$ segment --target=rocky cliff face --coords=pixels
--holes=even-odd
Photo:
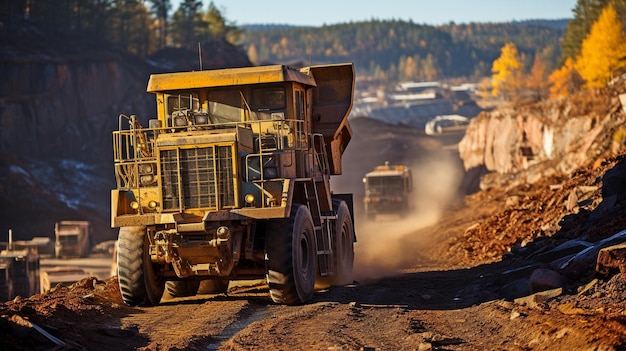
[[[4,126],[0,131],[0,151],[35,159],[54,159],[70,157],[83,161],[91,161],[108,158],[111,153],[107,151],[105,145],[109,144],[111,137],[102,131],[112,131],[117,125],[116,116],[122,112],[145,115],[151,112],[151,101],[145,92],[145,82],[148,77],[148,66],[134,67],[124,63],[122,59],[111,59],[104,61],[92,61],[75,63],[42,59],[38,62],[16,63],[4,65],[1,75],[10,77],[5,83],[19,88],[14,97],[6,97],[0,109],[0,118]]]
[[[552,100],[530,105],[512,108],[503,108],[488,112],[484,112],[471,121],[464,137],[459,144],[459,152],[467,171],[480,170],[492,172],[480,180],[480,188],[485,189],[497,184],[527,182],[532,183],[541,177],[558,173],[567,175],[579,167],[616,151],[622,144],[619,137],[620,131],[626,120],[626,114],[620,104],[619,95],[626,91],[624,81],[620,81],[612,87],[601,91],[585,92],[568,99]]]
[[[85,40],[50,38],[33,30],[10,36],[0,32],[0,76],[4,78],[0,84],[0,206],[0,241],[4,241],[9,228],[13,229],[15,239],[29,238],[35,236],[53,236],[54,221],[69,219],[90,219],[96,226],[97,241],[111,239],[115,234],[110,228],[110,189],[115,186],[112,159],[111,132],[118,128],[118,117],[121,113],[138,115],[144,123],[150,118],[154,118],[154,96],[145,92],[149,74],[190,69],[190,57],[197,61],[198,54],[179,49],[170,49],[156,55],[153,59],[143,60],[100,43],[96,45]],[[212,50],[210,43],[203,46],[212,52],[203,61],[204,68],[250,66],[249,60],[235,48],[220,41]]]

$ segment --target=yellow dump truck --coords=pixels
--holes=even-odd
[[[117,273],[123,301],[130,305],[150,305],[159,303],[165,289],[173,296],[226,292],[230,280],[265,278],[269,285],[271,298],[277,303],[298,304],[308,301],[317,287],[351,282],[355,237],[351,194],[332,194],[329,176],[341,174],[341,156],[353,134],[347,119],[352,106],[354,87],[354,71],[352,63],[300,68],[278,65],[160,74],[151,75],[146,91],[156,95],[156,117],[143,126],[137,116],[119,115],[119,129],[113,133],[115,172],[118,187],[112,191],[112,227],[119,227],[117,259]]]
[[[364,204],[366,215],[368,219],[376,219],[377,215],[386,214],[402,216],[406,215],[410,208],[410,195],[412,191],[412,180],[411,171],[409,167],[402,165],[391,165],[387,162],[383,165],[377,166],[363,178],[365,189]]]

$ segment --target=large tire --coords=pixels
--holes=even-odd
[[[229,280],[215,279],[210,279],[206,280],[202,280],[198,290],[198,294],[219,294],[226,293],[228,289],[229,284]]]
[[[350,212],[345,201],[334,202],[333,205],[337,202],[336,211],[337,215],[336,228],[336,244],[334,252],[334,264],[335,272],[331,285],[343,285],[353,283],[353,278],[354,246],[355,237],[353,224]]]
[[[312,298],[316,275],[316,248],[314,228],[310,212],[305,205],[294,205],[291,210],[291,215],[288,221],[282,220],[272,220],[267,227],[265,247],[266,251],[266,277],[272,300],[277,303],[292,305],[303,304]]]
[[[352,283],[354,255],[354,229],[351,214],[345,201],[337,199],[333,199],[333,211],[336,215],[335,230],[335,234],[333,237],[333,258],[334,274],[329,277],[318,277],[317,286],[322,287],[326,287],[330,285],[344,285]]]
[[[165,282],[156,272],[155,266],[150,259],[148,249],[149,242],[146,233],[146,228],[142,226],[136,227],[124,227],[120,228],[118,240],[118,254],[117,258],[118,266],[118,280],[123,301],[127,304],[132,306],[141,305],[158,305],[161,299],[164,291]]]
[[[194,296],[197,294],[200,283],[200,281],[194,280],[187,281],[167,281],[165,284],[165,288],[169,294],[173,297],[183,297]]]

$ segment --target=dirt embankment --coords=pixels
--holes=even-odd
[[[615,131],[613,127],[595,131],[596,125],[613,125],[605,116],[623,118],[623,113],[611,104],[602,108],[603,101],[614,101],[614,91],[608,91],[609,97],[590,107],[592,122],[582,144],[569,144],[576,157],[566,155],[550,160],[529,159],[529,154],[507,171],[497,171],[481,178],[482,191],[465,196],[465,172],[455,147],[463,133],[431,137],[417,130],[362,118],[353,120],[354,137],[344,155],[344,174],[332,180],[333,191],[354,193],[357,242],[355,246],[355,283],[317,292],[309,305],[285,306],[272,304],[264,281],[232,284],[227,294],[199,296],[174,300],[165,297],[160,306],[148,308],[123,305],[116,280],[85,279],[71,287],[59,287],[48,293],[0,303],[0,350],[315,350],[552,350],[559,349],[620,350],[626,348],[626,284],[624,275],[612,270],[607,276],[595,272],[594,255],[585,255],[625,228],[624,152],[606,147]],[[414,170],[414,212],[404,219],[388,218],[370,223],[362,216],[363,174],[386,161],[408,165]],[[536,148],[550,144],[530,144],[534,157],[548,154]],[[545,130],[533,123],[519,123],[523,130]],[[493,139],[483,138],[491,147],[481,149],[495,151]],[[526,134],[526,141],[547,140]],[[560,160],[568,160],[568,167],[559,167]],[[511,149],[521,152],[517,143]]]
[[[355,245],[355,283],[318,292],[309,304],[302,306],[284,306],[272,304],[264,281],[232,284],[226,295],[203,295],[178,300],[164,299],[161,305],[149,308],[124,306],[120,297],[116,280],[99,281],[89,278],[69,288],[60,287],[47,294],[0,304],[0,348],[20,350],[111,350],[380,350],[563,350],[567,349],[616,350],[626,348],[626,282],[622,274],[599,275],[592,266],[577,276],[567,276],[549,263],[571,255],[550,250],[571,239],[592,243],[621,231],[626,224],[622,221],[623,205],[619,183],[625,176],[623,155],[602,158],[567,175],[547,177],[532,184],[498,186],[467,196],[456,191],[462,182],[460,161],[447,146],[455,140],[427,137],[417,131],[364,119],[353,123],[356,136],[345,155],[346,173],[332,183],[336,192],[353,191],[356,195],[356,225],[358,241]],[[405,219],[389,218],[373,222],[365,221],[359,207],[362,171],[386,160],[409,163],[416,171],[415,201],[417,210]],[[558,272],[560,286],[555,289],[537,286],[530,277],[536,272]]]

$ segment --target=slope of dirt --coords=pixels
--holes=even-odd
[[[624,228],[622,201],[615,201],[614,206],[601,212],[603,200],[622,187],[608,184],[619,182],[624,156],[606,158],[580,169],[570,177],[550,177],[531,185],[495,188],[467,196],[458,196],[459,177],[443,177],[457,172],[458,163],[450,146],[460,137],[425,138],[420,132],[364,119],[353,123],[356,137],[345,155],[346,173],[351,181],[333,182],[336,191],[351,191],[355,193],[357,235],[354,284],[317,291],[312,302],[304,306],[282,306],[271,303],[266,284],[262,281],[233,284],[226,295],[205,295],[175,300],[165,297],[160,306],[150,308],[126,306],[122,303],[115,277],[103,282],[90,277],[70,287],[59,287],[46,294],[0,303],[0,349],[13,350],[441,350],[476,350],[491,349],[514,350],[620,350],[626,347],[626,283],[622,274],[600,276],[591,268],[564,283],[561,288],[534,295],[528,284],[528,277],[534,269],[547,266],[539,259],[541,253],[572,238],[583,238],[592,242],[611,236]],[[390,218],[372,222],[364,221],[359,207],[360,175],[352,170],[382,163],[389,155],[375,152],[385,146],[390,137],[396,145],[411,145],[407,152],[394,154],[394,161],[413,165],[418,180],[415,199],[416,212],[404,219]],[[419,148],[420,153],[409,152],[411,148]],[[358,137],[367,133],[373,138]]]

